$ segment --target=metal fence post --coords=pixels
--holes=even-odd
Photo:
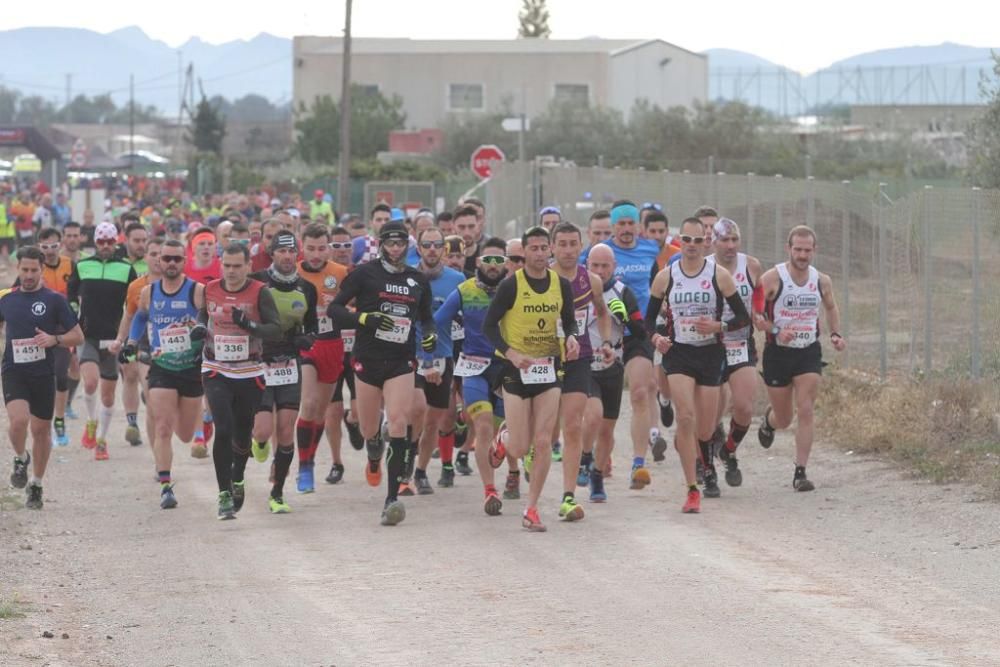
[[[806,225],[814,229],[815,232],[815,196],[814,179],[811,175],[806,178],[807,202]]]
[[[783,198],[783,178],[780,173],[774,176],[776,180],[775,199],[774,245],[772,253],[773,263],[777,265],[781,260],[782,235],[781,233]]]
[[[929,204],[932,186],[926,184],[919,200],[921,208],[921,222],[920,241],[922,249],[922,258],[924,305],[924,372],[929,374],[933,368],[932,352],[933,340],[933,320],[932,313],[933,309],[931,271],[930,225]]]
[[[972,336],[971,359],[971,374],[974,379],[980,378],[982,370],[980,327],[981,275],[980,261],[981,189],[975,186],[972,190],[973,204],[973,242],[972,247],[973,251],[972,266]]]
[[[746,203],[747,207],[746,226],[746,235],[747,241],[744,247],[744,252],[753,254],[750,249],[754,241],[754,210],[753,187],[753,181],[754,173],[748,171],[746,185]]]
[[[878,233],[878,259],[879,293],[879,332],[880,354],[880,376],[883,381],[887,380],[888,360],[887,337],[888,313],[887,240],[887,234],[885,216],[883,212],[883,207],[886,183],[879,183],[876,210]]]
[[[850,260],[851,256],[850,235],[850,215],[848,209],[848,202],[850,181],[844,180],[842,184],[842,205],[841,209],[842,235],[842,246],[841,259],[843,306],[841,320],[841,329],[844,336],[850,341],[851,320],[850,301]],[[849,347],[843,353],[845,368],[849,367],[850,363]]]

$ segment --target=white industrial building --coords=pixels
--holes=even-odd
[[[542,113],[553,99],[563,99],[590,105],[617,109],[627,114],[636,100],[646,99],[662,108],[677,106],[689,107],[708,98],[708,58],[659,39],[639,40],[584,39],[580,40],[522,39],[510,40],[429,40],[358,38],[352,39],[352,79],[355,84],[376,88],[385,96],[401,96],[409,128],[439,127],[449,114],[473,114],[493,111],[508,106],[512,111],[532,117]],[[294,38],[293,84],[295,110],[303,104],[309,109],[316,97],[326,95],[338,100],[341,87],[342,39],[338,37],[298,36]]]

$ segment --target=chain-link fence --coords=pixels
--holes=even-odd
[[[741,225],[744,251],[759,258],[766,268],[786,259],[787,232],[795,225],[808,224],[819,236],[815,266],[832,278],[842,317],[841,331],[849,340],[848,352],[839,356],[829,349],[826,358],[848,366],[887,374],[929,372],[1000,377],[1000,191],[927,187],[893,201],[883,187],[802,179],[565,167],[542,167],[518,163],[499,165],[485,190],[493,233],[510,238],[532,224],[540,205],[558,204],[565,218],[585,227],[592,212],[621,198],[661,204],[675,232],[677,223],[702,205],[709,205]]]

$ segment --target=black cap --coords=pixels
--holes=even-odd
[[[381,241],[394,239],[408,241],[409,239],[409,233],[407,228],[404,223],[396,221],[391,221],[384,224],[379,233],[379,237]]]
[[[278,232],[272,239],[269,251],[272,255],[278,248],[291,248],[297,250],[298,248],[298,240],[292,232],[285,230]]]

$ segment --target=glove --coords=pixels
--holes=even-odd
[[[191,329],[189,333],[190,340],[193,342],[202,341],[207,337],[207,327],[202,324],[195,324]]]
[[[628,319],[628,314],[627,309],[623,301],[618,298],[614,298],[608,301],[607,305],[612,315],[616,317],[621,324],[625,324]]]
[[[435,349],[437,341],[437,337],[436,333],[429,333],[422,338],[420,344],[423,351],[430,353]]]
[[[367,312],[359,315],[359,323],[364,327],[375,330],[390,331],[393,329],[393,323],[389,316],[379,312]]]
[[[293,342],[298,349],[303,351],[308,350],[312,347],[315,337],[309,334],[299,334],[294,337]]]
[[[78,316],[80,310],[80,306],[78,302],[70,302],[69,304],[70,308],[74,314]]]
[[[232,321],[238,326],[243,329],[251,332],[256,330],[258,326],[258,323],[250,319],[242,309],[235,307],[232,310]]]
[[[118,362],[124,364],[135,361],[138,349],[136,344],[130,343],[122,347],[117,357]]]

